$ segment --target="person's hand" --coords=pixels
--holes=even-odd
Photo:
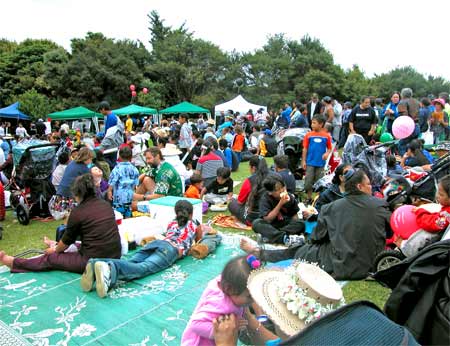
[[[322,156],[322,160],[326,161],[328,158],[329,154],[328,153],[324,153]]]
[[[50,247],[46,249],[45,250],[45,254],[46,254],[48,255],[56,252],[56,248],[54,247]]]
[[[112,201],[113,199],[112,191],[109,190],[109,192],[108,190],[106,196],[109,201]]]
[[[288,192],[285,189],[280,195],[280,200],[279,202],[281,206],[289,202],[290,201],[290,197]]]
[[[373,136],[374,135],[374,131],[372,130],[368,132],[368,136]]]
[[[302,166],[303,170],[306,170],[306,165],[307,167],[306,162],[302,162]]]
[[[238,325],[234,313],[229,315],[224,315],[217,318],[213,319],[213,333],[214,339],[216,346],[236,346],[238,338]]]
[[[313,214],[311,213],[307,210],[303,210],[302,213],[303,219],[306,220]]]

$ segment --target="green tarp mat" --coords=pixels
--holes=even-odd
[[[128,106],[113,110],[113,111],[116,115],[141,114],[157,114],[158,112],[157,110],[152,108],[139,106],[140,105],[134,105],[134,104]]]
[[[183,331],[204,289],[209,281],[219,275],[227,261],[234,256],[243,254],[239,249],[239,236],[225,236],[222,243],[213,254],[202,260],[198,260],[188,257],[178,261],[170,268],[160,273],[138,280],[121,284],[109,293],[105,299],[100,299],[94,290],[88,293],[82,292],[80,288],[80,275],[61,271],[17,274],[10,274],[8,270],[0,274],[0,345],[105,345],[112,346],[121,345],[179,345]],[[16,343],[4,343],[14,339]]]
[[[96,117],[103,118],[103,115],[90,110],[84,107],[80,106],[81,107],[77,107],[58,112],[50,113],[47,117],[52,119],[50,120],[67,120],[74,119],[91,118]]]
[[[185,101],[178,104],[165,109],[164,109],[158,112],[161,114],[168,114],[187,113],[210,113],[210,111],[209,110],[199,106],[193,104],[186,101]]]

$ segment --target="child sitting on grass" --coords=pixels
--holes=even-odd
[[[190,198],[196,199],[200,199],[200,195],[203,188],[203,179],[201,175],[196,173],[195,173],[191,176],[190,180],[191,184],[188,188],[184,194],[185,197]]]
[[[204,187],[201,192],[201,198],[205,197],[204,200],[211,204],[224,204],[230,200],[233,196],[233,181],[231,177],[231,171],[229,167],[221,167],[217,169],[217,175],[216,179]]]

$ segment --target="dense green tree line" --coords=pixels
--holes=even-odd
[[[168,27],[155,11],[148,15],[150,51],[140,42],[107,38],[102,33],[88,33],[85,38],[71,40],[71,53],[49,40],[26,40],[18,44],[4,39],[0,41],[0,107],[16,101],[21,101],[21,110],[37,119],[51,112],[81,105],[92,108],[101,100],[109,100],[114,107],[124,106],[132,102],[156,108],[162,108],[186,100],[211,108],[216,104],[232,98],[239,92],[254,103],[265,104],[277,110],[286,101],[307,101],[312,92],[336,97],[340,101],[357,101],[361,95],[371,95],[388,99],[391,92],[406,87],[411,87],[417,96],[435,95],[443,91],[450,92],[450,83],[441,77],[430,76],[426,78],[411,67],[403,67],[369,78],[356,65],[346,71],[334,62],[332,54],[316,39],[306,36],[296,40],[288,39],[281,34],[271,36],[263,47],[253,52],[223,52],[216,44],[196,38],[184,25],[178,28]],[[138,96],[131,101],[129,84],[137,85]],[[149,88],[149,93],[145,94],[141,91],[143,87]]]

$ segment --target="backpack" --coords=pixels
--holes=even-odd
[[[277,155],[277,144],[276,140],[272,137],[265,135],[263,139],[266,146],[267,152],[266,157],[272,157]]]

